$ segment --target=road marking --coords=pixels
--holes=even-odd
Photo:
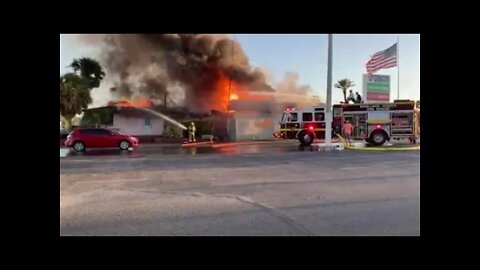
[[[343,167],[339,169],[341,170],[350,170],[363,169],[367,167],[364,166],[360,166],[356,167]],[[367,168],[371,168],[374,166],[370,166]]]
[[[341,170],[346,170],[363,169],[380,168],[396,166],[411,165],[417,165],[417,162],[413,161],[409,161],[411,162],[393,162],[389,163],[387,162],[379,164],[371,165],[366,164],[365,166],[357,166],[343,167],[339,169]]]
[[[71,181],[64,181],[65,183],[76,184],[82,184],[89,183],[87,184],[96,183],[113,183],[132,182],[140,182],[147,181],[150,179],[144,178],[140,179],[124,179],[106,180],[89,180]]]

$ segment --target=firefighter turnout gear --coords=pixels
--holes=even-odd
[[[194,122],[191,122],[188,127],[189,138],[189,142],[192,143],[192,142],[196,142],[195,135],[196,130]]]

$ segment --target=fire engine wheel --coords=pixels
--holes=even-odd
[[[122,141],[121,141],[119,145],[120,150],[128,150],[129,146],[130,146],[128,141],[124,141],[126,140]]]
[[[85,144],[83,142],[79,141],[75,142],[73,146],[74,150],[78,152],[82,152],[85,151]]]
[[[307,146],[312,144],[314,140],[314,138],[313,134],[302,131],[298,134],[298,138],[300,142],[302,145]]]
[[[382,145],[386,142],[387,138],[387,137],[386,133],[382,130],[378,130],[373,132],[372,133],[370,136],[370,140],[369,138],[370,143],[376,146]]]

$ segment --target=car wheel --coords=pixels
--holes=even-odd
[[[85,144],[83,142],[77,141],[79,142],[75,142],[73,146],[73,149],[78,152],[82,152],[85,151]]]
[[[370,136],[370,143],[376,146],[383,145],[387,139],[387,137],[386,133],[382,130],[377,130],[373,132],[372,133]]]
[[[130,146],[129,142],[125,140],[124,140],[120,142],[119,146],[120,150],[128,150],[128,149]]]
[[[312,133],[304,132],[306,131],[302,131],[298,134],[298,138],[301,144],[305,146],[311,145],[313,143],[314,139],[314,137]]]

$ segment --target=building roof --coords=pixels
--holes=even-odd
[[[94,112],[108,111],[115,114],[119,114],[131,117],[142,117],[151,116],[152,114],[139,108],[135,107],[131,107],[113,106],[103,106],[105,107],[101,107],[93,108],[85,110],[87,112]]]

